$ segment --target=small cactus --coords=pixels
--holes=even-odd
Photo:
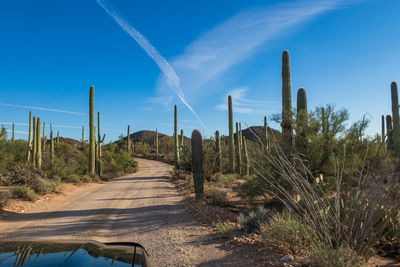
[[[385,138],[385,117],[383,114],[381,117],[381,132],[382,130],[381,134],[382,142],[384,142]]]
[[[29,164],[31,158],[32,142],[32,111],[30,111],[29,114],[29,121],[28,136],[28,140],[27,157],[27,163]]]
[[[230,173],[234,173],[235,170],[234,169],[235,164],[234,161],[235,156],[234,155],[234,146],[233,119],[232,100],[232,98],[229,94],[228,99],[228,107],[229,127],[229,171]]]
[[[101,136],[100,119],[100,112],[98,112],[98,123],[97,127],[98,133],[97,150],[97,171],[98,175],[101,176],[102,174],[102,161],[101,163],[102,155],[102,149],[101,145],[104,141],[105,137],[105,133],[102,138]]]
[[[391,82],[391,89],[392,109],[393,136],[394,154],[396,157],[400,157],[400,124],[399,109],[398,90],[397,85],[395,82]]]
[[[52,165],[54,162],[54,142],[53,133],[52,126],[50,123],[50,161]]]
[[[239,125],[237,121],[236,123],[236,173],[240,175],[241,173],[241,147],[240,142],[241,144],[240,138]]]
[[[387,115],[386,118],[386,127],[387,137],[386,142],[387,148],[388,150],[392,150],[394,149],[393,142],[393,134],[392,119],[390,115]]]
[[[130,132],[130,125],[128,125],[127,128],[127,151],[130,156],[131,154],[131,147]]]
[[[181,135],[180,133],[181,137],[180,146],[180,151],[182,151],[184,146],[184,131],[185,130],[181,129]]]
[[[195,129],[192,133],[191,141],[192,147],[192,166],[194,186],[195,190],[196,200],[202,200],[203,198],[204,182],[204,178],[203,155],[203,143],[202,136],[199,130]]]
[[[216,170],[217,172],[221,172],[222,170],[221,165],[222,161],[221,160],[221,151],[220,134],[218,130],[215,133],[216,147],[215,145],[216,161]]]
[[[179,169],[179,146],[178,133],[177,116],[177,105],[174,105],[174,157],[175,169]]]
[[[89,107],[89,157],[89,175],[94,178],[95,172],[95,167],[96,163],[95,154],[96,146],[95,141],[96,143],[95,132],[95,131],[94,110],[94,86],[90,86]]]

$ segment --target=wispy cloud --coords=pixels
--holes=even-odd
[[[232,97],[232,103],[234,112],[239,113],[264,113],[273,111],[279,109],[280,101],[269,101],[250,99],[246,97],[248,88],[244,87],[240,87],[229,91],[222,99],[222,103],[217,105],[216,108],[222,110],[227,111],[228,107],[227,99],[230,94]]]
[[[245,10],[239,13],[202,35],[187,47],[182,55],[178,56],[172,61],[172,65],[181,79],[181,87],[185,88],[185,92],[189,97],[193,97],[200,93],[204,93],[215,89],[210,86],[205,86],[206,82],[214,81],[229,68],[253,55],[258,51],[260,47],[277,38],[288,34],[299,25],[310,20],[319,15],[325,12],[339,7],[343,2],[343,0],[302,0],[289,3],[266,7],[259,7]],[[165,88],[166,84],[164,79],[160,77],[158,85],[158,93],[165,94]]]
[[[107,1],[103,0],[97,0],[97,3],[105,10],[107,14],[111,16],[120,27],[135,40],[148,55],[150,57],[151,57],[161,70],[166,77],[166,81],[170,88],[172,88],[181,101],[194,115],[201,124],[206,128],[205,124],[204,124],[200,118],[194,110],[189,104],[186,100],[183,92],[180,85],[180,80],[178,76],[175,71],[166,59],[160,54],[156,48],[152,46],[148,39],[144,36],[126,21]]]
[[[19,105],[4,103],[0,103],[0,107],[2,106],[6,106],[10,107],[26,109],[34,110],[38,110],[54,112],[63,113],[69,114],[86,116],[88,114],[76,112],[72,111],[62,110],[52,108],[44,107],[40,107],[23,105]]]

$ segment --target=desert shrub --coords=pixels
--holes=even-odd
[[[223,206],[227,205],[228,201],[226,192],[221,190],[217,188],[206,188],[204,194],[207,199],[211,199],[211,204],[215,206]]]
[[[39,178],[36,183],[32,186],[30,187],[38,194],[47,194],[56,191],[57,185],[57,183],[53,181],[51,181],[47,179]]]
[[[46,177],[46,176],[43,172],[38,169],[21,165],[15,165],[13,169],[6,174],[4,175],[2,180],[4,183],[4,185],[26,185],[32,187],[36,185],[39,181],[39,179]]]
[[[237,220],[240,225],[248,232],[252,232],[258,229],[259,229],[260,224],[267,222],[271,217],[273,213],[269,210],[261,206],[260,206],[256,208],[258,209],[252,211],[247,215],[240,213]]]
[[[253,204],[255,198],[260,196],[264,196],[267,190],[268,185],[265,180],[261,177],[254,175],[245,178],[246,181],[237,188],[238,194],[242,199],[246,199],[250,204]]]
[[[185,180],[187,175],[188,175],[184,170],[174,169],[171,172],[171,177],[175,180]]]
[[[80,176],[76,174],[72,174],[63,178],[63,182],[69,183],[80,184],[81,182],[81,176]]]
[[[223,222],[219,220],[218,221],[214,223],[214,225],[218,234],[225,238],[235,229],[235,225],[229,222]]]
[[[4,206],[8,201],[10,197],[11,196],[9,192],[0,192],[0,208]]]
[[[347,267],[360,267],[365,265],[365,260],[361,258],[358,254],[351,249],[350,248],[342,246],[336,249],[328,248],[317,248],[312,251],[310,257],[311,262],[311,266],[320,267],[334,267],[338,266]]]
[[[23,198],[21,199],[32,201],[36,199],[37,198],[37,194],[34,191],[34,190],[27,186],[14,186],[11,190],[11,196],[15,198]]]
[[[0,139],[0,174],[4,174],[10,171],[15,167],[13,166],[19,165],[25,162],[26,158],[27,148],[27,142],[23,140],[17,140],[14,142],[8,141],[4,139]]]
[[[302,222],[286,212],[281,214],[277,213],[273,214],[269,220],[260,224],[260,231],[263,241],[265,245],[271,245],[287,251],[284,252],[294,254],[302,250],[306,250],[312,247],[316,241],[316,236],[312,228]]]
[[[103,167],[103,174],[106,176],[117,177],[130,172],[134,172],[135,169],[137,164],[130,156],[126,151],[121,150],[117,152],[113,153],[107,150],[103,150],[103,157],[102,161]]]
[[[211,178],[211,182],[212,182],[218,187],[226,187],[230,185],[236,180],[240,177],[236,174],[223,174],[219,172],[220,173],[215,173]]]

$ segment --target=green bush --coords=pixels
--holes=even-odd
[[[222,235],[221,236],[226,238],[235,228],[235,227],[232,223],[226,222],[221,222],[219,219],[218,221],[214,223],[214,225],[218,234]]]
[[[206,188],[205,193],[204,191],[205,196],[207,199],[211,199],[211,204],[215,206],[226,206],[228,203],[227,193],[217,188]]]
[[[211,178],[211,182],[212,182],[218,187],[226,187],[232,185],[233,182],[239,178],[240,177],[236,174],[229,174],[215,173]]]
[[[294,254],[302,250],[307,250],[311,248],[317,240],[314,232],[311,227],[308,226],[289,214],[290,213],[276,213],[272,215],[268,222],[264,222],[260,224],[260,231],[263,241],[265,245],[270,245],[278,247],[282,249],[286,248],[290,251],[285,251],[285,252]]]
[[[336,249],[326,248],[317,248],[313,250],[310,256],[311,262],[311,266],[320,267],[334,267],[338,266],[345,267],[360,267],[365,265],[365,261],[359,256],[354,251],[347,247],[340,247]]]
[[[252,232],[259,229],[259,226],[263,223],[268,222],[268,221],[272,215],[273,214],[271,210],[265,209],[264,207],[260,206],[255,210],[251,211],[247,216],[245,214],[241,213],[239,214],[238,219],[238,223],[248,232]]]
[[[11,190],[11,196],[14,198],[23,198],[21,199],[32,201],[36,199],[37,197],[37,195],[34,190],[27,186],[14,186]]]
[[[37,183],[31,187],[37,194],[41,194],[41,195],[50,193],[56,191],[57,185],[57,183],[49,180],[47,179],[39,178],[41,179],[38,179]]]
[[[263,178],[258,176],[253,175],[245,178],[246,181],[238,187],[237,192],[238,190],[238,194],[242,199],[246,199],[250,204],[253,204],[255,198],[260,196],[264,196],[268,187],[267,186],[267,182]]]
[[[81,182],[81,176],[80,176],[76,174],[72,174],[68,176],[63,178],[62,181],[68,183],[80,184]]]
[[[8,201],[10,197],[10,193],[8,192],[0,192],[0,208],[4,206]]]

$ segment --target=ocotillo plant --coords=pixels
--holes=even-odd
[[[264,148],[267,152],[269,149],[270,143],[270,139],[268,133],[268,129],[267,118],[268,117],[264,116],[264,143],[265,147]]]
[[[130,132],[130,125],[128,125],[127,128],[127,151],[130,156],[131,154],[131,147]]]
[[[159,145],[158,138],[158,129],[156,129],[155,138],[156,153],[157,156],[159,152],[159,147],[158,149]]]
[[[240,138],[240,134],[239,129],[238,122],[236,122],[236,173],[240,175],[241,173],[241,151]]]
[[[282,55],[282,122],[281,124],[284,143],[285,148],[287,153],[291,153],[293,150],[293,146],[294,142],[293,137],[293,128],[292,109],[291,86],[290,60],[289,52],[285,50]]]
[[[215,145],[216,161],[216,170],[217,172],[221,172],[222,171],[221,164],[221,149],[220,138],[220,134],[218,130],[215,133],[216,147]]]
[[[12,126],[12,142],[16,141],[15,140],[15,123],[13,123]]]
[[[203,143],[202,136],[199,130],[195,129],[192,133],[191,139],[192,149],[192,166],[194,186],[196,198],[196,200],[203,200],[204,178],[203,155]]]
[[[102,155],[102,149],[101,145],[104,141],[105,137],[105,133],[103,136],[103,138],[101,138],[101,134],[100,119],[100,112],[98,112],[98,123],[97,127],[98,131],[97,152],[97,167],[98,175],[101,176],[102,174],[102,161],[101,163]]]
[[[386,118],[386,124],[387,140],[386,139],[387,148],[388,150],[392,150],[394,149],[393,142],[393,134],[392,119],[390,115],[387,115]]]
[[[95,174],[95,149],[96,151],[95,144],[95,132],[94,111],[94,87],[92,86],[90,87],[89,106],[89,133],[90,131],[89,140],[89,175],[93,177]]]
[[[382,130],[381,134],[382,142],[384,142],[385,138],[385,117],[386,116],[382,115],[381,120],[381,125],[382,127],[381,132]]]
[[[53,133],[52,126],[50,123],[50,161],[52,165],[54,162],[54,144]]]
[[[40,169],[42,164],[42,151],[41,144],[42,146],[41,133],[41,124],[40,117],[37,118],[37,122],[36,131],[37,131],[36,136],[37,140],[36,141],[37,145],[36,158],[36,167]]]
[[[304,150],[306,143],[306,139],[305,130],[307,126],[308,122],[307,109],[307,99],[306,92],[304,88],[300,88],[297,93],[297,106],[296,127],[296,142],[297,148],[301,150],[301,151]]]
[[[174,153],[175,169],[178,169],[179,167],[179,147],[178,134],[177,117],[177,105],[174,105]]]
[[[28,137],[28,141],[27,158],[27,163],[29,163],[31,158],[32,142],[32,111],[30,111],[29,114],[29,120]]]
[[[229,127],[229,171],[230,173],[234,173],[234,169],[235,165],[234,160],[234,142],[233,123],[233,117],[232,102],[232,98],[229,94],[228,99],[228,107]]]
[[[44,152],[46,149],[47,138],[45,134],[45,121],[43,124],[43,146],[42,148]]]
[[[243,146],[244,161],[246,172],[245,174],[249,177],[250,167],[249,163],[250,165],[247,149],[246,139],[247,138],[243,137],[243,142],[242,140]]]
[[[392,106],[393,132],[393,136],[394,154],[396,157],[400,157],[400,124],[399,109],[398,90],[396,82],[392,82],[391,85],[391,92]]]
[[[37,149],[37,129],[36,131],[37,124],[37,120],[35,116],[33,118],[33,138],[32,155],[32,164],[35,168],[36,167],[36,163]]]

